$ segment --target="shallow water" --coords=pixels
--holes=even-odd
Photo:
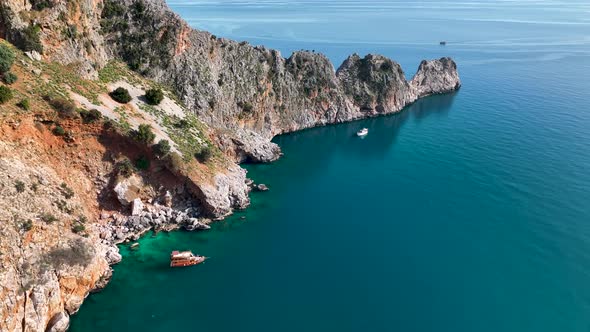
[[[250,177],[271,187],[269,192],[252,194],[252,207],[214,226],[212,231],[196,233],[178,232],[143,238],[138,252],[122,247],[125,260],[115,267],[114,279],[103,292],[90,296],[72,321],[72,331],[133,330],[150,331],[195,330],[206,331],[588,331],[590,327],[590,81],[590,4],[572,1],[414,2],[402,1],[173,1],[168,2],[195,26],[223,36],[280,49],[285,56],[295,49],[314,49],[325,53],[338,65],[349,53],[380,53],[398,60],[411,78],[421,59],[450,55],[456,59],[464,86],[456,93],[423,99],[396,115],[310,130],[275,138],[286,155],[274,164],[247,166]],[[173,249],[189,249],[213,258],[202,265],[185,269],[168,269],[168,253]],[[364,140],[353,135],[362,126],[371,131]],[[437,44],[443,39],[449,42],[445,48]]]

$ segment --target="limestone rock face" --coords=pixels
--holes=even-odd
[[[97,78],[96,68],[104,66],[108,62],[107,54],[104,48],[104,40],[101,35],[100,19],[103,6],[103,0],[82,0],[73,2],[65,0],[52,0],[53,7],[44,10],[38,15],[34,9],[30,0],[1,0],[0,5],[0,37],[4,38],[17,45],[21,43],[26,37],[25,29],[34,22],[39,28],[38,32],[41,46],[37,51],[42,52],[44,59],[61,63],[75,65],[80,75],[91,78]]]
[[[142,202],[140,198],[135,198],[132,202],[132,207],[131,214],[132,216],[136,216],[140,215],[144,208],[144,204]]]
[[[230,135],[222,135],[218,138],[220,144],[228,155],[233,155],[235,160],[239,162],[271,162],[276,160],[282,155],[280,148],[277,144],[270,142],[269,139],[262,136],[260,134],[248,129],[236,129],[235,132]]]
[[[14,158],[23,152],[33,159],[37,154],[24,152],[22,146],[18,149],[0,140],[0,221],[0,251],[0,331],[63,331],[67,328],[70,314],[75,313],[84,299],[109,268],[105,255],[106,247],[92,231],[86,238],[71,231],[71,222],[70,209],[77,209],[75,213],[85,213],[79,207],[84,205],[78,193],[66,200],[60,190],[64,180],[49,166]],[[54,200],[62,198],[67,209],[61,210],[55,205]],[[20,191],[14,188],[17,182],[23,184],[24,190]],[[51,215],[55,217],[50,223],[45,215]],[[79,177],[73,176],[77,180],[82,181]],[[82,188],[86,185],[81,181]],[[35,185],[36,190],[30,189]]]
[[[142,179],[138,175],[133,175],[129,177],[122,180],[115,185],[114,190],[116,194],[117,198],[121,204],[125,206],[129,206],[134,200],[139,198],[139,195],[143,186],[144,186]]]
[[[418,97],[420,97],[432,94],[436,94],[459,89],[461,84],[458,75],[456,63],[450,58],[444,57],[437,60],[427,61],[422,61],[416,74],[410,83],[411,85],[417,92]]]
[[[61,312],[54,315],[49,322],[47,327],[46,332],[65,332],[69,328],[70,318],[69,320],[69,315],[65,312]]]
[[[189,188],[194,191],[196,196],[201,198],[203,204],[211,216],[219,219],[231,213],[234,208],[244,208],[249,204],[249,200],[248,196],[249,188],[245,185],[246,181],[246,171],[240,167],[235,165],[228,168],[225,172],[215,175],[213,183],[202,185]]]

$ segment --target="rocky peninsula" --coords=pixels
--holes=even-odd
[[[250,188],[263,188],[250,182],[239,162],[272,162],[281,156],[280,148],[270,141],[274,136],[307,128],[398,112],[419,98],[433,94],[448,93],[461,87],[456,64],[450,57],[421,62],[415,77],[408,81],[399,64],[381,55],[350,55],[337,70],[323,54],[299,50],[286,59],[278,51],[216,37],[208,32],[195,30],[167,7],[164,0],[3,0],[0,9],[0,45],[15,53],[10,70],[19,81],[0,85],[10,92],[10,98],[0,102],[0,192],[0,331],[66,331],[70,315],[75,313],[89,293],[105,286],[112,273],[110,266],[121,260],[116,244],[136,239],[148,230],[207,229],[209,221],[227,216],[232,210],[248,207]],[[115,103],[108,94],[117,87],[124,87],[130,94],[128,103]],[[165,91],[161,103],[152,106],[144,97],[154,86]],[[155,135],[148,140],[138,139],[142,125],[151,127]],[[163,140],[170,142],[170,151],[163,154],[154,149]]]

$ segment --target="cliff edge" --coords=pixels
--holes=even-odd
[[[42,50],[45,59],[78,66],[81,74],[91,77],[112,58],[124,60],[131,69],[172,88],[182,100],[189,110],[217,131],[216,140],[219,146],[236,161],[265,162],[277,159],[280,155],[280,148],[269,141],[276,135],[311,127],[397,112],[418,98],[433,94],[450,92],[461,87],[455,62],[450,57],[422,62],[412,80],[408,82],[399,64],[381,55],[368,55],[362,58],[355,54],[346,59],[337,71],[324,55],[306,51],[295,52],[288,58],[284,58],[278,51],[220,38],[207,32],[193,29],[167,6],[164,0],[83,0],[75,2],[60,0],[35,1],[6,0],[0,6],[0,35],[17,44],[28,44],[23,41],[32,34],[37,43],[29,42],[27,47]],[[41,10],[35,10],[40,2],[49,3]]]

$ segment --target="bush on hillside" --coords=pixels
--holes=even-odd
[[[201,162],[206,162],[210,159],[212,155],[212,151],[210,147],[208,146],[202,146],[200,150],[195,153],[195,157]]]
[[[164,97],[163,91],[160,89],[151,89],[147,91],[146,92],[145,97],[148,103],[152,105],[156,105],[160,104]]]
[[[132,175],[135,170],[135,169],[130,160],[126,158],[117,163],[116,168],[117,173],[122,176],[127,178],[128,177]]]
[[[146,170],[148,169],[150,165],[150,160],[143,156],[141,156],[135,161],[135,165],[138,170]]]
[[[21,193],[25,191],[25,185],[23,181],[17,180],[15,183],[15,187],[18,193]]]
[[[125,12],[125,8],[121,5],[111,0],[106,0],[108,1],[104,1],[104,6],[101,15],[102,18],[106,18],[107,19],[118,16],[122,16]]]
[[[252,111],[254,107],[253,106],[250,102],[238,102],[238,104],[237,104],[242,110],[246,112],[250,112]]]
[[[89,111],[84,109],[80,111],[80,114],[82,118],[84,123],[93,123],[101,119],[102,118],[102,114],[97,109],[93,109]]]
[[[3,74],[2,79],[5,83],[9,85],[13,84],[17,81],[18,77],[14,73],[10,72],[7,72]]]
[[[77,113],[76,105],[73,102],[63,98],[59,97],[55,98],[54,98],[49,101],[50,105],[58,112],[61,117],[65,117],[70,118],[75,117]]]
[[[13,98],[13,94],[11,89],[5,86],[0,86],[0,104],[3,104]]]
[[[25,99],[27,98],[23,99],[15,105],[22,109],[27,111],[30,110],[30,103],[29,99]]]
[[[36,11],[41,11],[46,8],[51,8],[53,7],[53,3],[51,1],[45,0],[31,0],[32,9]]]
[[[13,51],[7,46],[4,44],[0,44],[0,73],[4,73],[9,71],[15,59],[15,55]]]
[[[155,135],[152,130],[152,126],[145,124],[141,124],[136,131],[134,131],[133,135],[134,139],[146,145],[151,145],[155,138]]]
[[[42,44],[40,40],[40,31],[41,29],[39,25],[30,25],[22,30],[17,32],[17,35],[13,43],[20,49],[24,51],[36,51],[43,54],[43,48]]]
[[[60,136],[65,136],[66,134],[66,132],[64,128],[58,125],[51,131],[55,134],[53,135]]]
[[[180,154],[176,152],[173,152],[168,155],[167,160],[167,166],[169,170],[175,173],[176,173],[180,172],[183,168],[184,162]]]
[[[114,100],[120,103],[125,104],[131,101],[132,99],[127,89],[120,87],[119,87],[113,91],[109,94],[113,100]]]
[[[25,221],[21,224],[21,226],[24,231],[29,231],[33,228],[33,224],[32,220],[29,219]]]
[[[39,218],[48,224],[50,224],[57,221],[58,220],[55,216],[50,213],[42,213]]]
[[[77,234],[85,231],[85,225],[79,222],[75,222],[72,227],[72,232]]]
[[[153,149],[154,153],[157,157],[161,158],[165,156],[170,152],[171,148],[170,144],[168,140],[163,139],[153,146]]]

